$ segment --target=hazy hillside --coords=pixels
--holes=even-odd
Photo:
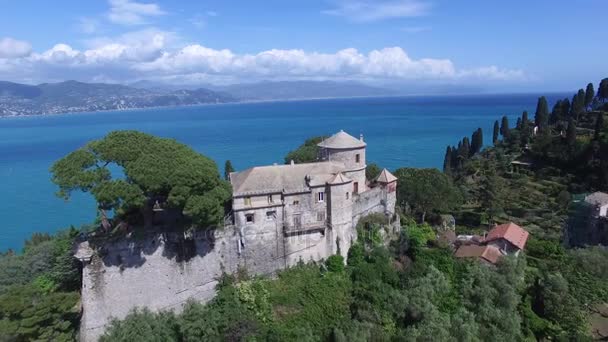
[[[36,86],[26,85],[9,82],[0,82],[0,116],[15,115],[33,115],[123,109],[216,103],[235,102],[234,98],[227,94],[206,89],[184,90],[156,90],[140,89],[119,84],[85,83],[74,81],[66,81],[58,83],[46,83]]]
[[[374,96],[385,96],[396,95],[396,92],[392,90],[364,85],[359,83],[351,82],[315,81],[264,81],[259,83],[237,84],[220,87],[216,87],[213,89],[225,91],[242,100],[278,100],[295,99],[318,98],[347,97]]]

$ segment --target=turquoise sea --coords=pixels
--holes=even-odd
[[[523,110],[528,110],[532,119],[538,94],[514,95],[444,96],[338,99],[210,105],[202,106],[9,118],[0,119],[0,251],[10,248],[19,249],[32,232],[50,232],[73,225],[91,222],[95,216],[94,202],[89,195],[81,194],[66,202],[54,196],[57,189],[50,181],[49,168],[54,161],[91,140],[99,138],[113,130],[134,129],[165,137],[175,138],[212,158],[222,167],[226,159],[230,159],[237,170],[263,164],[282,163],[285,154],[311,136],[334,133],[342,129],[357,137],[362,133],[368,145],[367,159],[389,169],[406,166],[415,167],[442,167],[446,145],[457,143],[464,135],[470,136],[477,127],[483,127],[485,143],[491,142],[493,121],[507,114],[512,125]],[[550,105],[567,94],[556,94],[548,97]]]

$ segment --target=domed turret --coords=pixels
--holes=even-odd
[[[324,140],[319,144],[321,156],[319,157],[323,160],[342,162],[345,166],[344,175],[353,180],[353,195],[365,191],[366,187],[365,171],[366,167],[365,152],[366,144],[363,140],[362,136],[358,139],[341,130],[341,131]]]

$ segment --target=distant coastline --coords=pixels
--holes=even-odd
[[[0,120],[5,119],[58,116],[112,112],[126,112],[146,110],[158,110],[178,108],[189,108],[214,106],[237,105],[263,103],[286,103],[312,101],[332,100],[365,99],[388,99],[411,98],[444,98],[498,96],[523,96],[536,95],[541,94],[536,92],[520,92],[516,93],[481,93],[477,94],[471,93],[429,94],[431,93],[419,94],[389,95],[349,96],[319,97],[296,98],[274,99],[253,99],[237,100],[230,102],[206,103],[159,106],[150,106],[110,109],[103,109],[91,111],[71,111],[52,113],[30,114],[18,114],[0,115]],[[550,95],[559,95],[566,94],[566,92],[561,92],[557,91],[548,93]]]

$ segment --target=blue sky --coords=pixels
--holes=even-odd
[[[604,0],[559,1],[395,0],[209,1],[57,0],[47,5],[31,0],[11,1],[3,0],[0,19],[0,79],[31,83],[69,79],[127,83],[143,79],[176,84],[237,83],[266,79],[277,80],[309,79],[320,80],[349,80],[410,89],[447,86],[491,92],[516,91],[571,91],[608,76],[605,17],[608,12],[608,2]]]

